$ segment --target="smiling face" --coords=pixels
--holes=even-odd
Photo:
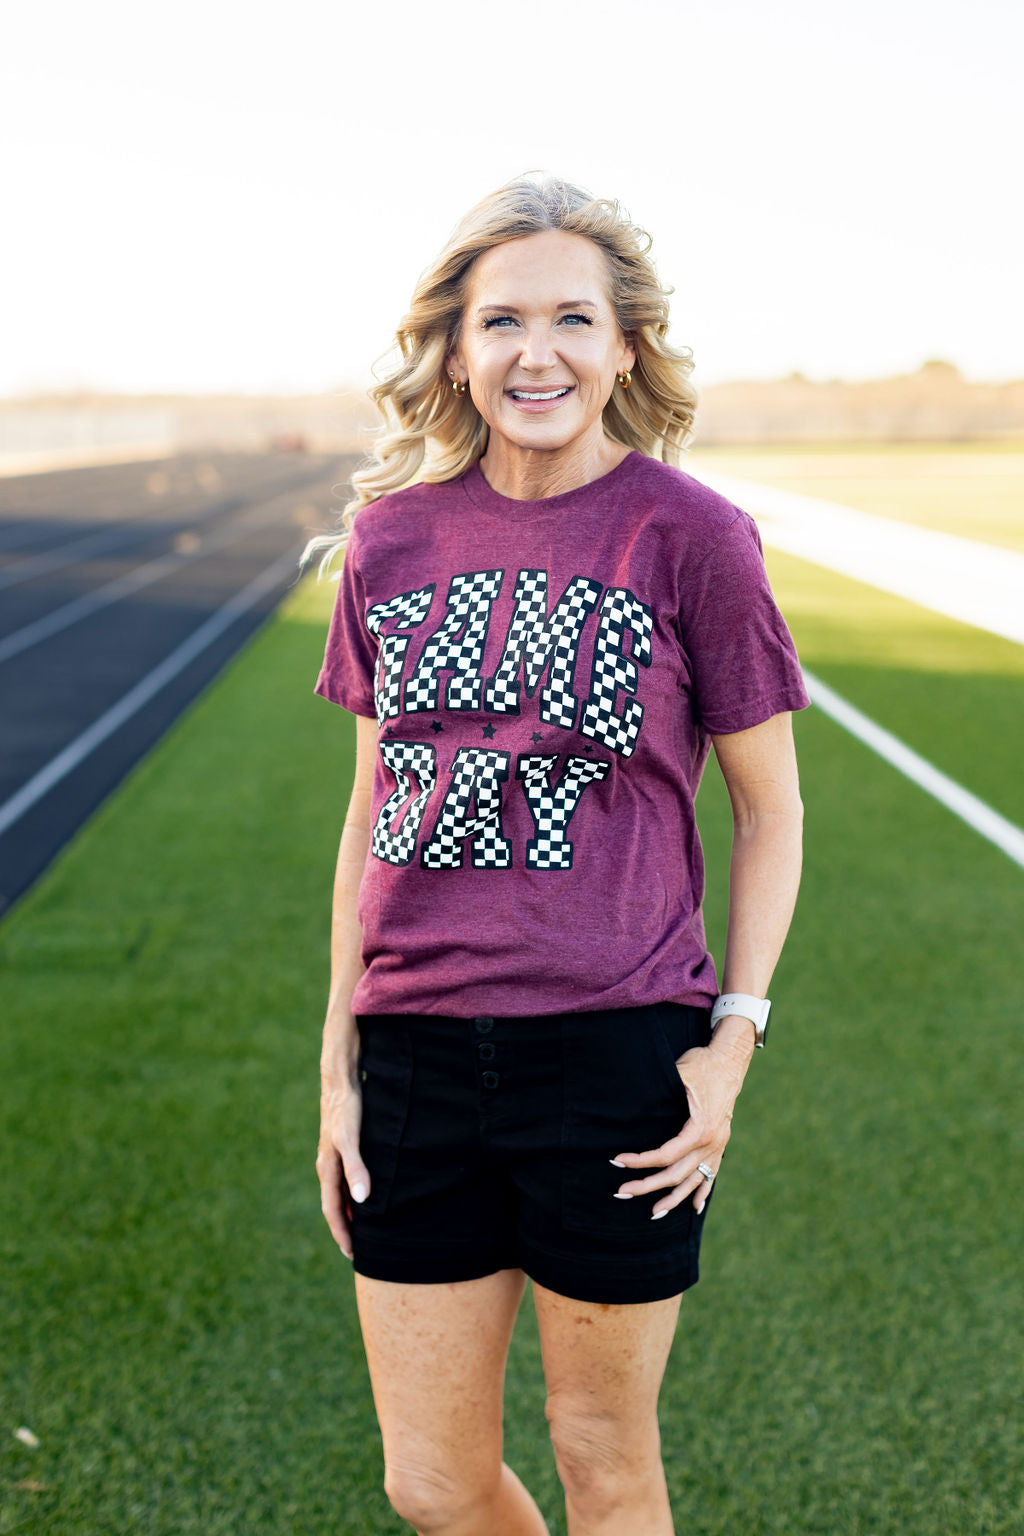
[[[622,369],[632,369],[636,351],[620,332],[608,294],[608,277],[604,253],[591,239],[561,231],[547,231],[502,243],[477,257],[470,271],[459,343],[446,361],[446,369],[468,382],[473,403],[490,428],[487,458],[518,459],[539,452],[575,458],[603,451],[602,413]]]

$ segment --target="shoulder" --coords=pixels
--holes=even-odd
[[[361,567],[374,558],[391,558],[404,548],[415,547],[431,524],[463,494],[460,479],[444,482],[419,482],[385,494],[359,509],[354,516],[348,546]]]
[[[387,527],[393,519],[435,513],[439,507],[446,505],[456,496],[461,494],[462,478],[443,482],[418,482],[384,494],[360,509],[355,515],[354,524],[375,531]]]
[[[636,501],[664,522],[666,533],[685,536],[691,560],[709,552],[728,534],[736,535],[743,541],[759,542],[755,524],[750,515],[693,475],[675,466],[638,454],[632,466],[631,492]]]

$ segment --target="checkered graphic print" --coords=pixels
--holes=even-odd
[[[474,711],[480,709],[482,685],[480,675],[492,604],[500,591],[504,574],[503,569],[453,575],[447,599],[449,611],[439,629],[427,639],[415,671],[405,687],[405,708],[407,712],[438,709],[439,673],[449,671],[457,674],[448,680],[445,703],[447,709]]]
[[[590,693],[585,703],[579,727],[579,734],[592,737],[624,757],[630,756],[634,750],[644,713],[644,707],[632,699],[627,702],[621,716],[615,713],[616,694],[619,688],[635,694],[638,675],[636,662],[649,667],[652,655],[653,616],[650,609],[625,588],[608,588],[603,599],[594,651]],[[628,657],[623,651],[624,634],[628,629],[632,634],[632,648]]]
[[[541,694],[540,711],[542,722],[570,729],[574,723],[578,701],[572,692],[572,681],[581,630],[599,600],[603,584],[579,575],[572,579],[549,619],[548,614],[548,576],[545,570],[525,568],[518,572],[515,600],[516,604],[498,671],[485,685],[484,708],[491,713],[520,714],[520,671],[525,667],[525,690],[531,699],[550,660],[549,682]]]
[[[452,766],[450,782],[431,836],[421,849],[421,866],[428,869],[462,868],[464,841],[471,840],[471,861],[474,868],[508,869],[512,867],[512,848],[501,829],[501,785],[509,779],[510,752],[477,748],[459,748]],[[475,801],[475,815],[470,809]]]
[[[386,718],[398,716],[400,710],[400,682],[409,641],[409,636],[387,635],[380,641],[382,623],[385,619],[397,616],[396,629],[409,629],[421,624],[427,617],[437,583],[432,583],[422,589],[398,594],[386,603],[374,605],[366,613],[367,628],[378,637],[379,645],[375,668],[374,687],[378,723],[382,724]]]
[[[521,780],[534,823],[535,835],[526,844],[525,868],[537,870],[568,870],[573,864],[573,844],[567,841],[565,835],[587,784],[605,779],[612,768],[610,763],[575,757],[569,757],[557,786],[552,787],[546,776],[558,761],[557,756],[519,756],[515,775]]]
[[[378,743],[381,759],[396,777],[396,787],[382,806],[372,832],[371,853],[380,860],[397,865],[409,865],[414,852],[426,803],[437,782],[437,760],[435,748],[431,744],[402,741],[388,741],[381,738]],[[392,822],[402,806],[408,804],[397,831],[392,830]],[[411,787],[410,774],[418,780],[419,791],[408,805]]]

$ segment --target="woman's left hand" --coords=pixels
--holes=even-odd
[[[672,1192],[654,1204],[652,1220],[664,1215],[691,1195],[698,1214],[702,1210],[731,1134],[732,1112],[754,1049],[753,1028],[744,1020],[727,1019],[722,1022],[711,1045],[690,1049],[676,1062],[687,1096],[691,1115],[678,1134],[654,1150],[642,1152],[617,1152],[612,1159],[629,1169],[657,1169],[648,1176],[624,1182],[618,1189],[619,1196],[637,1196],[668,1188]],[[713,1171],[710,1180],[698,1168],[702,1162]]]

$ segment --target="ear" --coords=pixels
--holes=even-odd
[[[453,373],[456,378],[465,379],[467,372],[457,347],[446,354],[444,364],[446,374],[450,377]]]
[[[619,371],[625,370],[632,371],[636,362],[636,349],[633,341],[631,337],[627,336],[624,340],[623,350],[621,356],[622,359],[619,364]]]

